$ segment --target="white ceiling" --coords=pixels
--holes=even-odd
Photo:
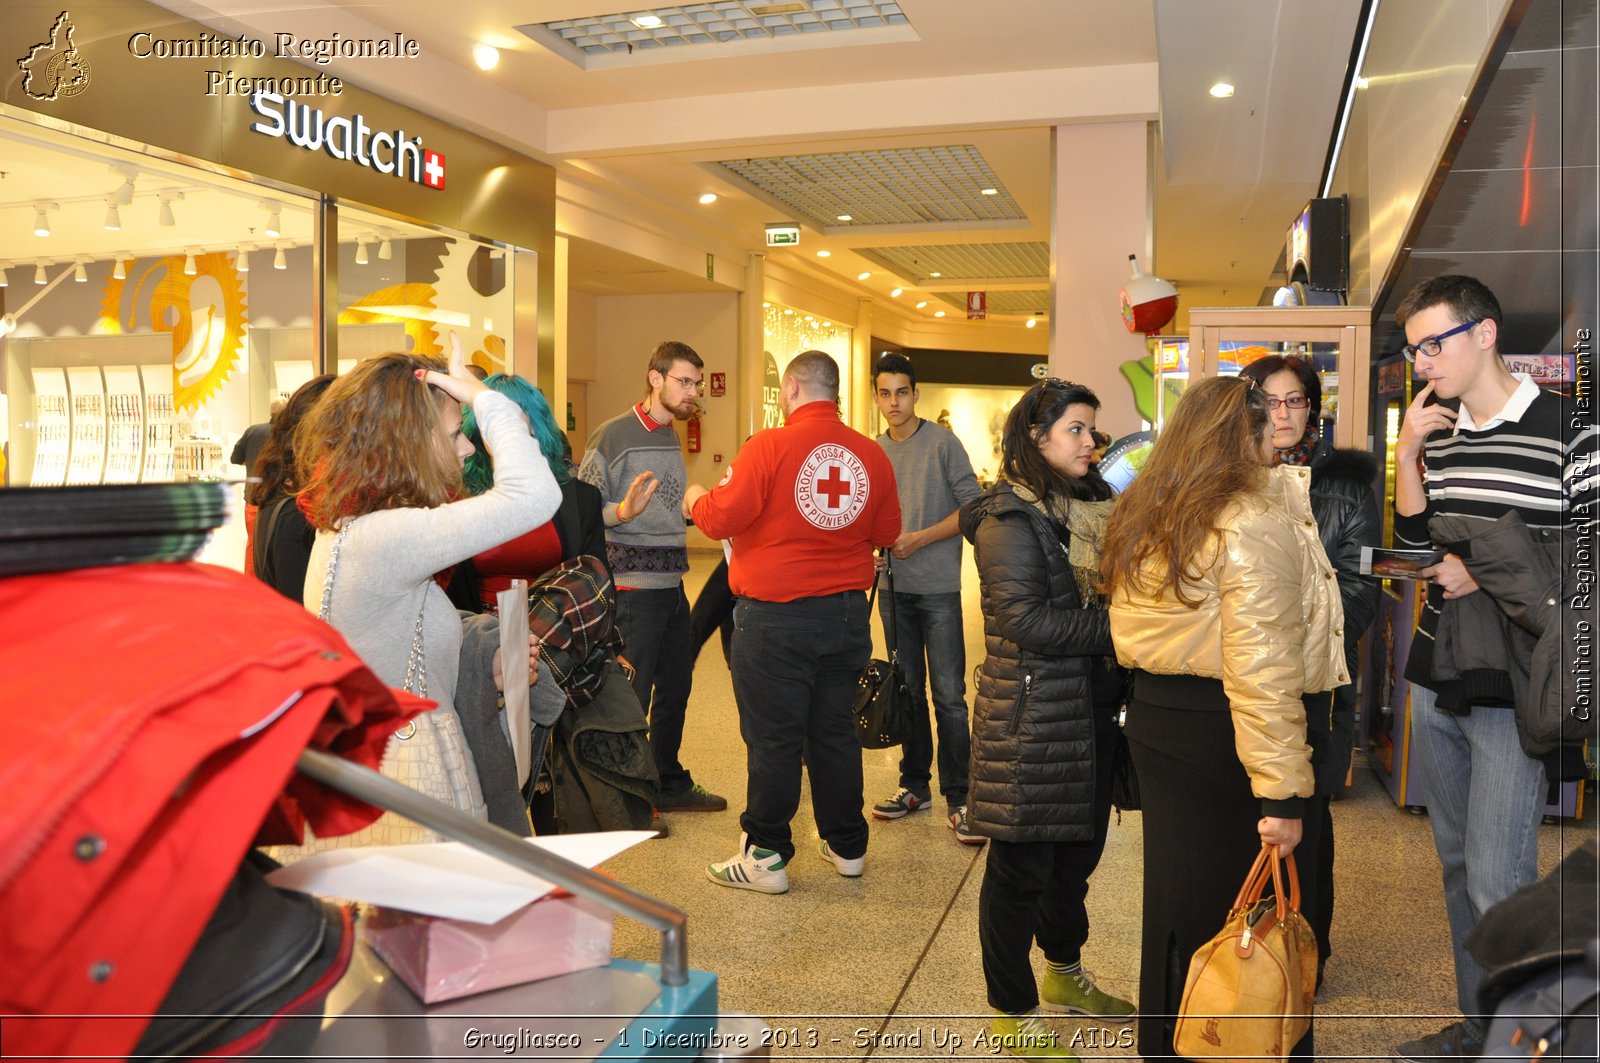
[[[518,24],[615,13],[619,0],[389,0],[381,5],[345,0],[303,6],[246,0],[166,0],[163,6],[228,33],[363,37],[402,32],[420,41],[422,57],[409,63],[336,60],[326,70],[556,165],[559,222],[620,205],[669,245],[717,250],[720,261],[763,245],[762,223],[783,218],[774,201],[715,164],[732,159],[972,145],[1026,217],[1007,228],[914,225],[808,232],[804,252],[778,252],[880,300],[897,280],[855,249],[929,245],[1030,243],[1050,240],[1049,126],[1074,122],[1158,119],[1159,139],[1154,185],[1155,269],[1203,298],[1251,304],[1269,279],[1288,223],[1316,191],[1360,0],[899,0],[918,39],[739,54],[584,70],[517,31]],[[569,262],[573,287],[598,292],[707,290],[700,256],[638,255],[578,239]],[[480,41],[500,47],[501,64],[488,74],[474,67],[470,49]],[[1233,100],[1212,100],[1204,90],[1221,78],[1238,86]],[[695,201],[708,190],[722,198],[707,208]]]

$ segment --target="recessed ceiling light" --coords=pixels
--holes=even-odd
[[[497,48],[491,45],[483,43],[473,45],[472,54],[475,63],[481,71],[488,71],[494,69],[498,64],[500,56]]]
[[[938,278],[942,277],[942,273],[938,271],[934,271],[928,275],[932,278]]]
[[[1037,325],[1037,318],[1028,318],[1025,323],[1025,327],[1029,329],[1035,328]]]
[[[857,280],[864,281],[871,277],[870,271],[863,271],[857,274]]]
[[[662,20],[659,16],[652,14],[642,14],[632,19],[633,24],[643,29],[652,29],[659,28],[662,24]]]
[[[1219,98],[1231,98],[1234,94],[1235,88],[1232,84],[1224,82],[1218,82],[1210,86],[1209,93],[1212,97]]]
[[[914,305],[918,309],[923,309],[928,305],[926,300],[921,300],[923,301],[919,301]]]
[[[980,194],[987,196],[993,196],[998,195],[998,188],[989,187],[980,189]]]
[[[818,250],[816,253],[817,257],[822,257],[824,258],[831,257],[831,251],[823,249],[825,250]]]
[[[941,318],[947,315],[944,310],[937,310],[934,315],[937,318]]]
[[[848,222],[853,221],[853,215],[846,213],[837,215],[836,219],[841,222]]]
[[[708,205],[715,202],[719,198],[717,194],[708,192],[699,196],[698,202],[702,205]]]
[[[894,287],[890,293],[891,297],[899,297],[903,292],[903,288],[899,287]]]

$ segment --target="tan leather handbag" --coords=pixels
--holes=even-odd
[[[1285,1058],[1311,1025],[1317,963],[1315,935],[1300,913],[1300,886],[1293,856],[1279,859],[1275,846],[1264,845],[1241,889],[1222,930],[1195,953],[1189,969],[1174,1036],[1174,1048],[1179,1055],[1194,1059],[1253,1061]],[[1267,881],[1274,883],[1274,897],[1262,900]]]

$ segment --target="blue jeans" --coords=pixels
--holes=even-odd
[[[965,647],[960,592],[933,594],[897,593],[893,594],[894,625],[897,654],[912,698],[911,731],[903,745],[899,785],[919,793],[930,789],[934,744],[929,718],[926,690],[931,687],[938,746],[939,789],[951,810],[967,802],[970,749],[970,726],[965,694]],[[890,623],[890,609],[886,594],[878,606],[885,631]]]
[[[649,719],[649,741],[659,774],[661,790],[666,794],[680,794],[693,787],[692,777],[679,761],[688,700],[691,691],[694,653],[692,645],[689,604],[681,584],[675,588],[624,590],[617,594],[616,624],[624,641],[623,654],[635,670],[632,686]]]
[[[1478,1015],[1477,991],[1484,971],[1464,946],[1465,937],[1489,908],[1537,879],[1537,831],[1547,790],[1545,766],[1522,752],[1512,708],[1476,707],[1464,717],[1436,709],[1434,692],[1412,684],[1411,725],[1416,767],[1426,789],[1430,822],[1443,872],[1444,892],[1454,955],[1458,1005],[1465,1016]]]
[[[734,615],[732,678],[747,755],[747,799],[739,822],[752,844],[781,853],[786,861],[795,855],[790,823],[799,806],[802,758],[808,775],[817,830],[839,857],[860,858],[867,849],[868,831],[863,814],[862,753],[851,712],[858,676],[870,657],[871,643],[866,594],[854,591],[785,603],[738,599]]]

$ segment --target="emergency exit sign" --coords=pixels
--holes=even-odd
[[[789,246],[797,246],[800,242],[800,227],[796,224],[768,224],[765,229],[766,239],[766,245],[770,247]]]

